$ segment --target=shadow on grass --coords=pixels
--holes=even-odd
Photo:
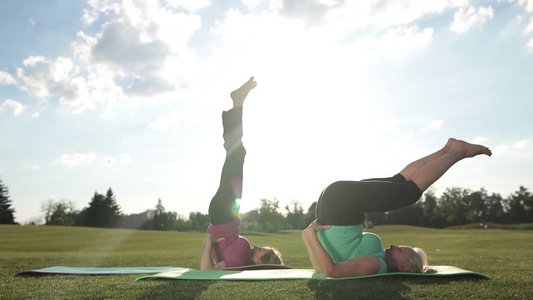
[[[378,278],[353,279],[341,280],[311,280],[308,285],[310,290],[314,291],[316,299],[408,299],[413,298],[409,296],[411,289],[406,283],[410,284],[423,285],[447,284],[457,281],[476,281],[485,279],[471,276],[450,276],[452,277],[428,278],[400,277]]]
[[[196,299],[201,296],[203,292],[207,290],[210,286],[217,281],[205,280],[166,280],[153,279],[149,280],[138,281],[136,284],[143,284],[143,292],[138,294],[137,299]]]
[[[406,299],[405,296],[412,290],[400,280],[365,279],[359,279],[357,280],[311,280],[308,285],[311,290],[314,291],[316,299]]]

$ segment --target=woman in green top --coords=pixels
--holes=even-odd
[[[422,249],[405,246],[390,245],[388,249],[382,250],[381,240],[377,235],[363,231],[364,212],[383,212],[407,206],[416,202],[427,188],[437,180],[452,166],[460,160],[482,154],[491,156],[491,152],[486,146],[471,144],[455,139],[449,139],[444,147],[436,152],[411,163],[398,174],[389,178],[378,178],[359,181],[338,181],[328,186],[322,193],[317,203],[316,218],[302,234],[311,261],[316,271],[331,277],[346,277],[367,275],[388,272],[428,272],[426,255]]]

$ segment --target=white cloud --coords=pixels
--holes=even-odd
[[[85,23],[89,25],[95,22],[99,18],[100,14],[110,11],[118,12],[120,5],[121,4],[114,0],[88,0],[88,4],[90,7],[90,9],[84,9],[84,13],[82,19]]]
[[[259,5],[260,1],[261,0],[243,0],[243,4],[247,6],[249,9],[253,9],[257,7]]]
[[[369,25],[375,25],[381,27],[385,27],[408,24],[418,19],[427,14],[439,14],[448,9],[465,6],[468,4],[468,0],[434,0],[430,1],[424,0],[413,0],[409,1],[399,0],[363,0],[359,1],[339,1],[339,5],[331,7],[323,6],[323,9],[329,9],[325,18],[326,20],[344,24],[347,31],[351,30],[355,27],[366,27]]]
[[[131,154],[127,153],[121,153],[119,156],[119,163],[123,165],[128,164],[132,162],[132,158]]]
[[[372,1],[371,18],[372,23],[386,25],[407,24],[427,14],[438,14],[449,8],[461,7],[468,4],[468,0],[455,0],[450,1],[446,0],[434,0],[436,1],[418,0],[405,1],[403,0],[381,0],[377,1]]]
[[[451,31],[459,33],[463,33],[467,31],[476,25],[480,25],[494,18],[494,10],[491,6],[487,7],[479,7],[476,11],[476,7],[469,7],[467,11],[462,7],[455,12],[454,17],[454,21],[450,28]]]
[[[533,13],[533,0],[509,0],[510,3],[517,2],[518,2],[519,5],[525,7],[526,11],[531,13],[532,11]]]
[[[523,32],[525,33],[523,34],[528,34],[533,33],[533,17],[531,18],[530,19],[528,25],[526,27]]]
[[[92,153],[85,153],[67,154],[61,155],[63,156],[54,163],[57,164],[65,166],[70,167],[78,166],[84,164],[91,164],[97,156],[95,153],[91,152]]]
[[[521,159],[533,157],[532,145],[530,139],[523,139],[513,143],[512,146],[508,145],[500,145],[495,148],[493,152],[498,155],[505,155],[507,156]]]
[[[415,24],[410,26],[404,26],[389,30],[385,35],[381,37],[379,42],[381,51],[383,51],[388,56],[393,59],[402,59],[412,52],[422,48],[428,44],[429,44],[432,38],[434,30],[431,28],[420,29]]]
[[[113,166],[117,163],[117,159],[113,158],[115,157],[108,156],[103,158],[102,159],[100,162],[100,166],[108,167],[112,167]]]
[[[173,110],[173,111],[166,115],[161,117],[154,121],[149,123],[148,128],[158,131],[164,131],[178,128],[184,124],[197,124],[205,122],[205,120],[212,120],[214,116],[201,113],[195,113],[191,112],[185,113],[177,110]]]
[[[437,129],[441,127],[444,123],[444,121],[442,120],[433,120],[425,127],[428,129]]]
[[[181,119],[180,115],[174,112],[169,115],[163,116],[152,122],[151,121],[147,128],[152,129],[158,131],[164,131],[175,128],[178,128],[180,124],[181,124],[183,120]]]
[[[510,148],[508,145],[497,145],[492,151],[494,156],[499,156],[507,154]]]
[[[486,138],[482,137],[478,137],[474,138],[471,142],[471,143],[476,144],[484,144],[487,140]]]
[[[23,65],[26,66],[34,66],[38,63],[40,62],[44,62],[46,60],[44,56],[31,56],[23,60]]]
[[[89,0],[89,9],[85,11],[84,18],[86,24],[92,24],[105,13],[107,22],[97,28],[101,30],[95,34],[88,34],[82,31],[78,32],[78,39],[73,45],[73,57],[59,57],[52,59],[41,56],[31,56],[25,59],[14,75],[0,71],[0,84],[18,84],[19,88],[38,98],[57,99],[66,106],[72,108],[74,113],[80,113],[97,105],[104,105],[107,111],[104,115],[112,115],[113,107],[120,103],[137,98],[147,97],[188,87],[187,79],[195,69],[196,54],[188,45],[190,39],[201,26],[201,16],[176,11],[157,1],[142,0],[134,1]],[[195,9],[209,5],[210,1],[173,1],[174,5]]]
[[[0,84],[16,84],[16,81],[14,77],[10,74],[6,72],[0,71]]]
[[[527,147],[528,147],[529,143],[530,143],[529,140],[525,139],[523,139],[519,141],[514,144],[514,148],[519,149],[523,149]]]
[[[513,148],[515,156],[521,159],[523,159],[533,157],[533,148],[529,139],[523,139],[513,144]]]
[[[8,108],[12,110],[14,116],[17,116],[21,114],[24,110],[24,106],[19,102],[14,100],[8,99],[3,102],[2,107],[4,107]]]
[[[181,7],[189,11],[195,11],[206,7],[211,5],[211,1],[209,0],[167,0],[168,4],[176,8]],[[256,2],[260,0],[244,0],[243,2],[247,5],[249,5],[245,2],[255,1]]]
[[[319,24],[324,25],[324,23],[334,23],[338,30],[341,30],[346,33],[356,28],[366,27],[372,25],[384,28],[392,26],[403,25],[409,24],[427,14],[439,14],[447,9],[465,6],[468,5],[468,0],[412,0],[408,1],[402,0],[370,0],[348,1],[324,0],[305,0],[301,1],[285,0],[273,0],[269,2],[269,7],[271,11],[278,15],[292,19],[302,20],[305,25],[311,27]]]
[[[77,80],[76,73],[72,62],[70,58],[59,57],[54,61],[48,60],[41,56],[31,56],[23,61],[23,65],[27,67],[26,69],[18,68],[16,76],[18,80],[20,88],[38,97],[46,98],[52,95],[64,95],[65,98],[77,93],[76,87],[73,85],[73,81]]]
[[[533,38],[532,38],[528,41],[527,45],[531,52],[532,50],[533,52]]]
[[[30,25],[34,26],[34,24],[35,26],[37,22],[36,22],[34,18],[30,18],[29,21]]]
[[[112,156],[107,156],[101,159],[99,165],[105,167],[110,167],[114,166],[118,164],[123,165],[129,164],[132,160],[132,156],[128,153],[121,153],[118,158],[116,158]]]
[[[112,79],[119,77],[129,79],[131,83],[123,87],[125,95],[136,96],[151,96],[161,93],[171,91],[186,85],[184,79],[190,70],[186,67],[196,60],[195,53],[187,45],[191,37],[201,26],[201,16],[176,12],[159,5],[159,2],[143,0],[144,1],[125,1],[119,6],[114,6],[107,3],[95,3],[94,11],[109,13],[113,18],[102,26],[101,32],[92,36],[82,32],[78,34],[80,41],[75,44],[75,52],[82,60],[92,64],[105,66],[109,70],[113,70]],[[181,6],[185,5],[190,8],[193,2],[181,1],[173,1],[172,5]],[[202,5],[206,5],[210,2],[200,1]]]
[[[442,120],[432,120],[419,132],[422,133],[423,133],[427,131],[434,130],[441,128],[444,123],[444,121]]]
[[[74,113],[79,113],[88,108],[93,108],[96,103],[115,103],[124,98],[123,93],[121,88],[115,84],[113,75],[104,68],[98,68],[89,67],[85,70],[85,74],[81,74],[70,58],[59,57],[54,61],[45,58],[41,56],[33,56],[24,60],[23,64],[26,68],[18,68],[16,76],[19,84],[19,88],[39,98],[58,98],[59,102],[68,106],[74,109]]]

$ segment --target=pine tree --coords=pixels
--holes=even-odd
[[[85,212],[84,219],[84,225],[92,227],[107,227],[107,228],[116,226],[121,214],[120,207],[116,202],[115,197],[110,187],[107,192],[105,196],[96,192],[95,193],[88,207]]]
[[[11,207],[11,200],[9,199],[8,190],[0,179],[0,224],[16,224],[13,213],[16,211]]]

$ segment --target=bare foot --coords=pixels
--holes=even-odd
[[[243,103],[247,96],[250,90],[256,87],[258,82],[254,81],[254,77],[252,76],[251,78],[240,87],[232,92],[231,93],[230,95],[233,101],[233,107],[242,107]]]
[[[489,148],[482,145],[475,144],[471,144],[461,140],[454,140],[453,146],[455,146],[460,147],[464,152],[464,156],[462,157],[466,158],[473,157],[482,154],[490,156],[493,154]]]
[[[446,144],[443,148],[444,151],[446,152],[451,149],[453,145],[457,140],[453,138],[449,138]]]

